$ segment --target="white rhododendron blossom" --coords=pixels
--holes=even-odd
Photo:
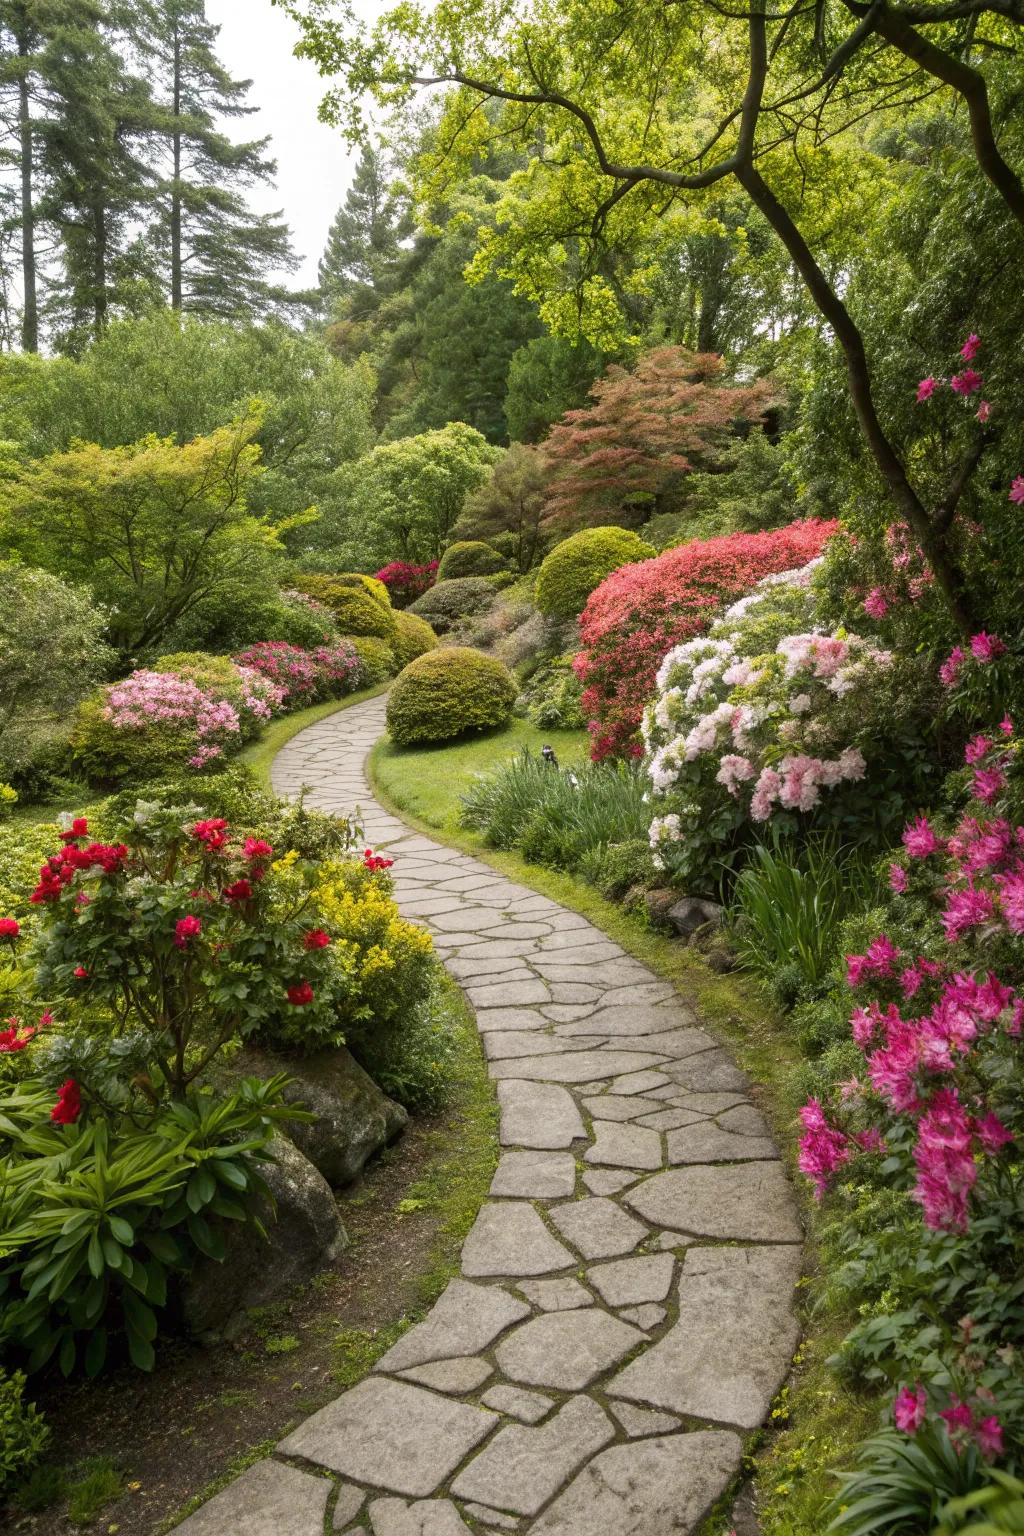
[[[676,647],[665,656],[657,677],[657,692],[647,709],[643,725],[646,770],[651,786],[651,848],[664,866],[729,837],[743,822],[763,823],[782,812],[809,814],[821,806],[825,797],[864,778],[868,765],[860,745],[869,707],[880,698],[879,683],[891,666],[893,656],[870,641],[843,629],[830,633],[814,627],[814,601],[809,579],[817,561],[802,570],[765,578],[752,593],[729,609],[707,635]]]

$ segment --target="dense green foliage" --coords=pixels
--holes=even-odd
[[[446,741],[470,733],[491,729],[504,723],[510,715],[516,692],[512,677],[500,661],[464,647],[442,647],[420,656],[401,672],[388,697],[387,722],[392,738],[400,746]]]
[[[439,562],[437,576],[439,580],[492,575],[504,568],[504,562],[499,552],[490,545],[482,541],[454,541],[445,550]]]
[[[397,669],[401,670],[418,656],[435,648],[439,644],[437,635],[427,620],[412,612],[400,611],[396,614],[396,633],[393,644]]]
[[[487,608],[494,601],[495,589],[485,577],[463,577],[437,583],[412,604],[408,611],[427,620],[439,634],[444,634],[453,628],[462,620]]]

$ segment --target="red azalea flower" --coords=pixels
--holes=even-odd
[[[20,933],[20,924],[15,918],[0,918],[0,939],[5,939],[13,941]]]
[[[6,1022],[8,1028],[0,1031],[0,1054],[12,1054],[25,1048],[37,1032],[33,1027],[27,1027],[23,1033],[20,1019],[10,1017]]]
[[[308,951],[318,950],[330,945],[330,937],[323,929],[315,929],[305,933],[303,940],[304,948]]]
[[[245,858],[250,861],[268,858],[273,855],[273,847],[264,840],[255,838],[247,838],[243,845],[243,853]]]
[[[241,878],[229,886],[225,887],[222,893],[225,899],[231,902],[249,900],[252,895],[252,887],[249,879]]]
[[[192,829],[192,836],[207,847],[208,851],[215,852],[223,848],[227,840],[227,832],[228,824],[226,820],[219,818],[212,818],[197,822]]]
[[[182,949],[186,948],[190,940],[197,937],[202,931],[202,920],[194,915],[188,915],[178,920],[175,929],[174,945]]]
[[[394,860],[375,854],[372,849],[366,849],[363,856],[365,868],[373,873],[392,867]]]
[[[61,1088],[57,1100],[51,1111],[50,1119],[56,1124],[67,1125],[75,1123],[81,1114],[82,1107],[80,1087],[74,1079],[67,1079]]]
[[[87,979],[90,973],[84,966],[80,965],[75,967],[73,974],[76,979]]]
[[[86,818],[80,817],[73,820],[69,829],[61,834],[61,841],[65,843],[71,843],[87,835],[88,831],[88,823]]]
[[[304,980],[287,988],[287,996],[289,1003],[295,1006],[305,1006],[312,1002],[314,998],[313,988],[308,981]]]

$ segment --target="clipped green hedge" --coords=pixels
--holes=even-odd
[[[440,560],[437,574],[439,580],[468,577],[493,575],[506,568],[506,562],[498,550],[488,543],[480,540],[456,541],[446,549]]]
[[[445,741],[469,733],[498,727],[508,720],[517,693],[509,670],[500,662],[468,647],[444,647],[425,653],[407,666],[397,679],[387,700],[387,726],[394,741],[401,746]]]
[[[385,640],[370,636],[347,635],[343,637],[353,645],[359,657],[362,668],[362,686],[374,686],[385,681],[396,672],[397,666],[395,648]]]
[[[346,573],[326,576],[315,573],[300,573],[293,581],[294,589],[305,593],[321,602],[331,610],[339,631],[346,636],[370,636],[393,642],[396,632],[395,617],[386,586],[375,578],[357,573]]]
[[[396,614],[397,632],[394,648],[397,667],[401,670],[419,656],[437,647],[439,642],[435,631],[426,620],[414,614],[399,610]]]
[[[554,548],[541,563],[536,583],[535,598],[538,609],[548,617],[569,621],[580,616],[590,595],[611,572],[622,566],[652,558],[657,551],[632,531],[614,526],[602,526],[583,530],[572,535]]]
[[[405,610],[427,620],[438,634],[444,634],[463,618],[475,615],[492,604],[496,595],[494,586],[490,580],[482,577],[463,577],[439,582],[420,597]]]

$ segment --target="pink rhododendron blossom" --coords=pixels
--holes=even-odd
[[[1001,733],[1008,736],[1013,734],[1014,726],[1010,717],[1006,714],[1000,722],[999,727]]]
[[[862,1151],[885,1156],[888,1150],[887,1144],[877,1128],[873,1126],[856,1134],[855,1139]]]
[[[984,425],[991,418],[992,408],[990,402],[986,400],[982,400],[979,404],[976,414],[977,420]]]
[[[1014,1141],[1013,1136],[994,1113],[990,1111],[984,1116],[974,1121],[973,1130],[984,1150],[990,1154],[996,1154],[1006,1145]]]
[[[961,646],[955,646],[949,656],[940,668],[939,673],[940,681],[948,688],[954,686],[958,680],[965,658],[965,654]]]
[[[964,1231],[967,1227],[968,1197],[979,1175],[971,1139],[969,1118],[955,1091],[951,1089],[941,1089],[933,1097],[929,1107],[918,1122],[914,1160],[919,1173],[912,1197],[922,1205],[926,1224],[936,1230]]]
[[[976,358],[981,348],[981,344],[980,337],[975,333],[970,333],[962,348],[960,354],[965,361],[970,362]]]
[[[1006,779],[1001,769],[997,767],[990,767],[976,770],[973,777],[973,791],[976,797],[987,804],[994,803],[1000,792],[1006,785]]]
[[[756,771],[752,763],[745,757],[735,754],[727,754],[722,757],[719,770],[716,776],[717,782],[722,783],[731,794],[738,795],[741,784],[754,778]]]
[[[979,1449],[986,1460],[994,1460],[1002,1456],[1005,1450],[1003,1429],[997,1416],[991,1415],[977,1422],[974,1429],[974,1437]]]
[[[968,1404],[954,1396],[948,1409],[941,1412],[940,1417],[951,1431],[962,1430],[970,1430],[973,1425],[973,1414]]]
[[[936,377],[932,376],[928,376],[919,382],[917,389],[916,402],[923,403],[930,399],[938,385],[938,381]]]
[[[962,937],[969,929],[981,926],[992,919],[993,913],[993,901],[990,892],[970,884],[964,889],[950,894],[941,919],[948,942],[954,942]]]
[[[889,886],[894,893],[902,894],[908,889],[908,874],[903,866],[893,862],[889,868]]]
[[[982,385],[982,376],[974,369],[968,368],[950,378],[950,386],[953,392],[965,398],[976,392]]]
[[[902,841],[910,857],[917,859],[926,858],[938,851],[942,846],[925,816],[920,816],[904,830]]]
[[[890,604],[882,589],[876,585],[868,594],[864,600],[863,607],[866,613],[871,617],[877,620],[883,619],[889,611]]]
[[[995,882],[998,892],[999,905],[1003,919],[1010,932],[1018,936],[1024,934],[1024,872],[1006,875],[996,875]]]
[[[964,757],[967,764],[974,765],[982,761],[991,749],[992,743],[985,735],[979,734],[970,741],[965,748]]]
[[[893,1406],[893,1417],[897,1428],[903,1433],[914,1435],[925,1420],[927,1407],[927,1397],[923,1387],[918,1383],[913,1390],[906,1386],[901,1388],[897,1394]]]
[[[977,661],[984,663],[989,663],[1005,653],[1006,647],[1002,640],[983,631],[971,637],[970,645],[972,654]]]
[[[1024,475],[1014,477],[1009,494],[1009,500],[1017,505],[1024,504]]]
[[[835,1171],[849,1160],[852,1151],[846,1135],[829,1124],[818,1100],[812,1099],[800,1110],[800,1118],[805,1130],[800,1138],[798,1163],[801,1170],[814,1184],[817,1199],[822,1198]]]

